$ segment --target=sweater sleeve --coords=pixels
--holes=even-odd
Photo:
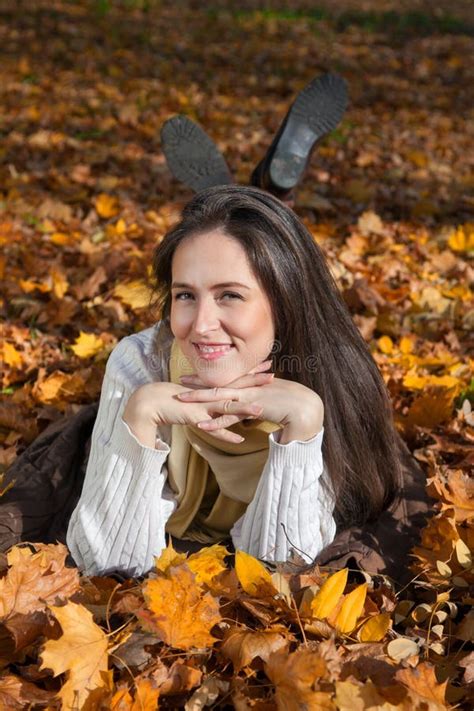
[[[124,407],[130,395],[140,386],[155,379],[147,365],[147,357],[143,340],[138,333],[122,340],[114,349],[107,364],[97,416],[92,435],[91,448],[81,496],[70,520],[67,533],[67,544],[78,567],[88,575],[104,574],[117,570],[131,576],[143,574],[152,567],[154,558],[165,546],[165,524],[176,506],[174,495],[166,482],[167,478],[166,460],[170,449],[157,430],[156,448],[144,446],[137,439],[122,418]]]
[[[312,562],[319,552],[335,538],[336,526],[333,516],[334,503],[322,456],[322,445],[324,428],[309,441],[295,441],[282,445],[275,438],[275,433],[269,434],[269,455],[254,496],[245,513],[233,526],[231,533],[234,546],[258,558],[271,562],[283,562],[288,560],[292,549]]]

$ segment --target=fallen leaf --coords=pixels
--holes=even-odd
[[[207,592],[196,582],[195,577],[185,563],[173,568],[173,574],[169,578],[163,577],[148,580],[144,586],[143,591],[147,606],[147,610],[137,613],[144,627],[158,635],[161,640],[170,645],[179,649],[206,648],[212,646],[217,639],[209,632],[213,626],[221,621],[218,602],[211,594]]]
[[[85,607],[69,601],[65,606],[61,607],[54,606],[50,608],[61,626],[63,633],[59,639],[47,641],[41,654],[42,664],[41,669],[47,668],[52,670],[55,677],[63,673],[67,673],[67,679],[59,691],[58,696],[62,703],[63,711],[74,711],[83,707],[91,693],[97,689],[106,688],[108,681],[107,671],[108,665],[108,641],[104,632],[94,623],[92,615]]]

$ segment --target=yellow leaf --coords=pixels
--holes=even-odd
[[[58,299],[61,299],[67,291],[69,287],[69,283],[64,273],[60,270],[56,268],[52,268],[50,273],[52,280],[53,288],[53,292]]]
[[[171,576],[149,579],[143,587],[143,591],[147,606],[147,610],[136,612],[143,626],[158,636],[163,642],[178,649],[187,650],[194,648],[204,648],[212,646],[216,640],[210,632],[213,626],[221,621],[218,601],[208,592],[204,592],[203,587],[196,582],[195,577],[186,564],[173,567]]]
[[[393,351],[393,342],[391,338],[387,336],[382,336],[382,337],[378,339],[377,343],[379,348],[382,353],[387,354],[387,355],[392,353]]]
[[[3,342],[3,359],[6,364],[11,367],[16,368],[21,367],[23,360],[21,352],[17,350],[13,345],[7,342]]]
[[[84,387],[84,382],[79,373],[67,374],[61,371],[57,371],[43,380],[37,381],[33,387],[32,394],[36,400],[45,404],[56,405],[66,401],[72,397],[76,397]]]
[[[195,575],[198,583],[204,584],[209,586],[214,578],[226,569],[224,562],[224,558],[228,555],[228,551],[224,545],[217,544],[204,548],[188,557],[187,563]]]
[[[71,347],[71,348],[76,355],[81,358],[88,358],[93,356],[100,352],[104,347],[104,343],[102,339],[94,334],[90,333],[86,333],[81,331],[79,336]]]
[[[186,553],[178,553],[173,546],[170,539],[167,547],[163,549],[159,557],[155,557],[155,565],[156,569],[166,574],[169,568],[175,565],[179,565],[186,560]]]
[[[382,640],[391,626],[391,619],[389,613],[381,613],[372,617],[363,624],[359,631],[358,636],[361,642],[377,642]]]
[[[118,200],[116,197],[103,193],[102,193],[95,199],[95,208],[99,216],[105,219],[108,219],[117,215],[119,211],[119,205]]]
[[[474,248],[474,223],[467,223],[459,227],[451,233],[448,239],[448,245],[452,250],[461,252],[473,250]]]
[[[48,640],[41,655],[42,661],[41,669],[47,668],[52,670],[55,677],[62,673],[67,673],[67,680],[60,690],[58,695],[61,700],[64,711],[75,711],[82,708],[91,693],[106,686],[108,682],[107,668],[108,664],[108,643],[106,635],[93,620],[92,613],[83,606],[69,601],[65,606],[59,607],[54,606],[50,608],[64,632],[58,640]]]
[[[136,280],[125,284],[119,284],[114,289],[114,295],[121,299],[122,302],[134,309],[138,309],[148,307],[153,293],[144,281],[140,280]]]
[[[269,571],[257,559],[241,550],[237,550],[235,557],[235,568],[237,576],[242,587],[247,594],[258,597],[274,596],[278,592],[274,586]]]
[[[367,583],[363,583],[356,588],[344,598],[341,608],[335,620],[335,625],[341,633],[349,633],[355,628],[358,619],[362,613],[367,593]]]
[[[329,577],[323,584],[313,600],[311,604],[312,615],[319,619],[327,618],[336,607],[344,591],[347,581],[348,573],[348,569],[344,568]]]

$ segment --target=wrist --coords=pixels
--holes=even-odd
[[[319,396],[313,393],[315,396],[310,404],[307,408],[301,407],[298,412],[285,423],[280,435],[279,444],[287,444],[294,440],[305,441],[310,440],[322,430],[324,417],[324,407],[322,401]]]
[[[148,413],[144,402],[135,392],[129,399],[124,409],[122,416],[123,421],[127,424],[130,430],[140,443],[148,447],[154,448],[156,440],[157,424]]]

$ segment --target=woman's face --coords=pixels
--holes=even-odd
[[[186,238],[176,249],[172,263],[172,298],[170,327],[182,351],[192,364],[194,371],[207,386],[223,386],[241,376],[266,359],[272,348],[275,332],[269,299],[258,282],[247,259],[246,253],[238,241],[219,228]]]

